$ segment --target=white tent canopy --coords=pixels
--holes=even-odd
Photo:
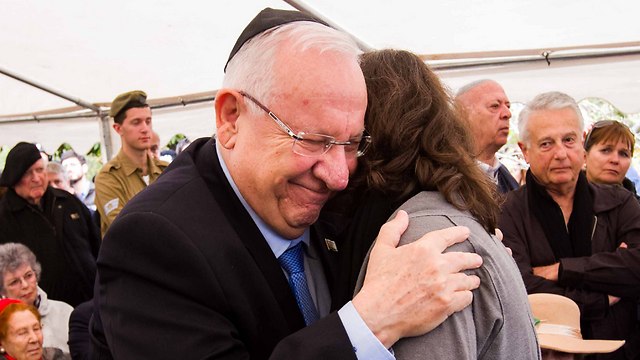
[[[497,51],[497,56],[531,53],[541,61],[511,63],[437,71],[452,91],[468,82],[482,78],[492,78],[502,83],[513,102],[526,102],[540,91],[563,90],[576,98],[602,97],[626,113],[640,112],[640,26],[637,21],[640,3],[623,0],[613,0],[603,3],[597,0],[538,1],[470,0],[439,2],[360,0],[349,1],[309,0],[307,5],[373,48],[402,48],[433,58],[487,57]],[[113,0],[108,2],[25,0],[5,0],[0,15],[0,68],[93,104],[107,105],[119,93],[135,89],[144,89],[152,100],[206,92],[212,96],[221,83],[223,66],[237,36],[254,15],[266,6],[291,9],[290,5],[282,1],[228,0],[188,0],[180,2],[161,0]],[[65,140],[82,152],[101,138],[98,118],[48,121],[2,122],[17,115],[73,106],[70,102],[0,74],[0,145],[11,146],[21,140],[39,142],[51,151]],[[214,128],[214,117],[211,102],[181,108],[154,109],[154,126],[165,143],[174,133],[184,133],[190,138],[212,135]],[[559,60],[559,56],[578,53],[593,55],[592,45],[623,49],[625,55]],[[549,66],[540,54],[552,48]],[[571,47],[587,47],[581,50],[561,51]],[[427,61],[437,66],[441,62]]]

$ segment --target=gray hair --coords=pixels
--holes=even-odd
[[[18,243],[7,243],[0,245],[0,279],[4,279],[4,275],[9,272],[13,272],[21,266],[27,264],[35,271],[37,280],[40,281],[41,269],[41,265],[37,260],[35,254],[25,245]],[[0,281],[0,293],[5,293],[4,285],[4,281]]]
[[[526,104],[522,111],[520,112],[518,120],[518,128],[520,141],[527,144],[529,140],[529,132],[527,124],[531,114],[537,111],[548,110],[558,110],[568,108],[572,109],[576,114],[579,121],[579,126],[581,130],[584,128],[584,121],[578,105],[572,97],[562,92],[553,91],[540,94]]]
[[[498,84],[497,83],[497,82],[491,79],[480,79],[482,80],[477,80],[467,84],[463,86],[456,92],[455,97],[456,99],[470,91],[475,88],[485,83],[490,82]]]
[[[352,38],[345,33],[315,22],[299,21],[280,26],[266,31],[258,35],[246,42],[233,58],[229,61],[223,83],[223,87],[243,90],[267,104],[273,100],[271,92],[276,84],[274,69],[277,56],[285,42],[292,41],[287,49],[293,52],[286,56],[291,57],[312,49],[322,52],[335,52],[353,57],[354,62],[359,63],[359,56],[362,52]],[[255,115],[260,111],[252,102],[247,102],[248,106]]]
[[[58,174],[65,182],[68,182],[67,174],[61,164],[57,162],[51,161],[46,164],[46,171],[52,173]]]

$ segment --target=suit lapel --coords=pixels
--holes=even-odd
[[[305,327],[304,321],[288,283],[277,260],[268,244],[227,181],[216,153],[215,146],[215,141],[211,139],[202,145],[196,155],[195,162],[199,172],[218,203],[225,206],[225,214],[231,226],[238,235],[238,241],[242,242],[252,257],[273,293],[291,332]],[[190,146],[195,151],[197,146]]]
[[[336,286],[340,283],[337,280],[339,275],[338,270],[339,265],[338,258],[338,250],[335,240],[335,235],[332,227],[328,224],[318,222],[311,227],[311,242],[315,249],[322,263],[327,284],[331,294],[331,311],[337,310],[343,305],[341,300],[335,296],[341,292],[336,290]]]

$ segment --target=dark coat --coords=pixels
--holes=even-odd
[[[167,358],[196,359],[356,359],[351,344],[336,312],[305,328],[303,319],[282,270],[267,243],[231,188],[221,169],[213,140],[199,139],[179,156],[158,180],[130,201],[106,234],[98,261],[99,313],[113,357],[117,359]],[[330,289],[334,283],[333,255],[317,242],[325,237],[312,228],[312,244],[319,251]]]
[[[497,171],[497,178],[498,182],[497,184],[499,193],[505,194],[511,191],[519,188],[519,185],[515,178],[513,177],[505,165],[501,164]]]
[[[640,205],[629,191],[616,186],[589,184],[589,190],[592,195],[595,218],[592,224],[592,256],[556,259],[541,224],[530,209],[526,186],[509,193],[498,226],[503,232],[505,245],[511,248],[529,293],[554,293],[569,297],[580,306],[583,335],[588,338],[603,339],[624,339],[628,342],[624,347],[611,355],[599,355],[599,358],[634,359],[640,356],[640,340],[637,328],[637,304],[640,293]],[[555,282],[533,275],[532,267],[549,265],[560,261],[559,281]],[[609,306],[607,294],[622,298],[616,305]],[[628,245],[627,249],[618,248],[623,241]]]
[[[0,200],[0,243],[16,242],[24,244],[32,250],[43,267],[39,284],[51,299],[63,301],[73,306],[92,298],[96,269],[96,260],[100,244],[99,230],[93,221],[87,207],[73,195],[65,191],[49,187],[41,199],[42,210],[29,204],[12,189],[8,190],[4,197]]]

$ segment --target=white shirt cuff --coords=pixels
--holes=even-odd
[[[360,316],[350,300],[337,312],[340,318],[350,340],[357,357],[360,360],[386,360],[396,360],[391,349],[386,349],[382,343],[377,339]]]

